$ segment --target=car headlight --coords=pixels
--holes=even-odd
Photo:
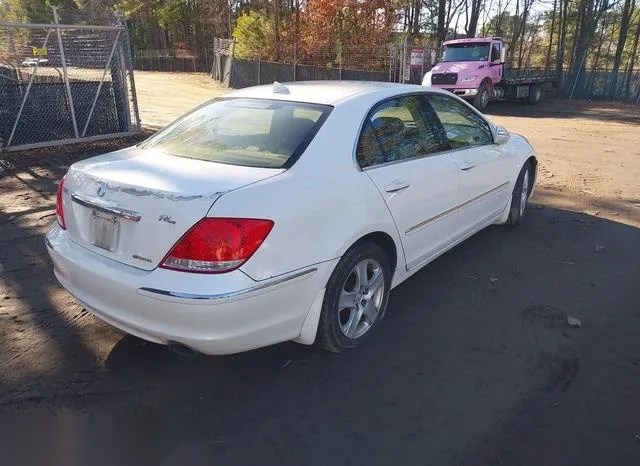
[[[427,87],[431,86],[431,81],[432,73],[433,72],[429,71],[424,76],[422,83],[423,86],[427,86]]]
[[[467,82],[471,82],[477,79],[477,76],[467,76],[460,81],[464,83]]]

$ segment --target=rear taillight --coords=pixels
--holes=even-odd
[[[238,268],[254,254],[269,234],[274,224],[272,220],[221,218],[205,218],[192,227],[178,242],[167,255],[159,267],[187,272],[210,273],[224,273]]]
[[[58,186],[56,198],[56,215],[58,223],[62,229],[66,229],[65,218],[64,220],[63,202],[64,180],[65,182],[64,176]]]

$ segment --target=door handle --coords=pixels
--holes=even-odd
[[[465,162],[464,161],[460,167],[460,168],[462,171],[466,171],[470,170],[475,167],[475,164],[471,163],[473,162],[465,161]]]
[[[410,185],[409,183],[403,180],[395,180],[390,184],[385,187],[385,192],[390,193],[392,193],[400,191],[405,189],[409,187]]]

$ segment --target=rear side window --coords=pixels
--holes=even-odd
[[[280,168],[290,165],[306,147],[331,111],[331,107],[321,105],[282,101],[254,99],[224,99],[211,102],[198,108],[161,131],[140,146],[144,149],[151,149],[177,156],[228,164],[264,168]]]
[[[423,111],[424,107],[420,96],[413,95],[383,101],[371,111],[365,123],[358,143],[357,160],[361,168],[420,157],[443,150],[444,148],[439,132],[438,124],[431,119],[425,118]]]

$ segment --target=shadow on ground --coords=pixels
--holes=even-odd
[[[640,105],[632,104],[608,102],[570,101],[563,99],[550,98],[535,106],[529,105],[525,102],[494,102],[485,110],[488,116],[522,117],[533,118],[559,118],[582,119],[623,123],[636,125],[640,123]]]
[[[53,451],[46,464],[137,465],[206,465],[299,464],[508,465],[640,464],[640,430],[635,413],[640,412],[640,309],[638,305],[640,228],[564,210],[542,206],[531,210],[526,223],[517,229],[495,227],[482,232],[428,266],[393,292],[386,323],[364,348],[337,356],[290,343],[234,356],[182,358],[164,348],[123,335],[105,358],[84,375],[83,391],[48,383],[46,376],[24,393],[15,384],[1,387],[0,442],[6,459],[37,460],[39,453],[29,446],[46,438],[38,452]],[[74,380],[87,364],[70,357],[54,377]],[[77,339],[72,326],[56,328],[60,341]],[[85,346],[98,345],[99,334],[84,335]],[[582,327],[569,327],[567,317],[579,318]]]

